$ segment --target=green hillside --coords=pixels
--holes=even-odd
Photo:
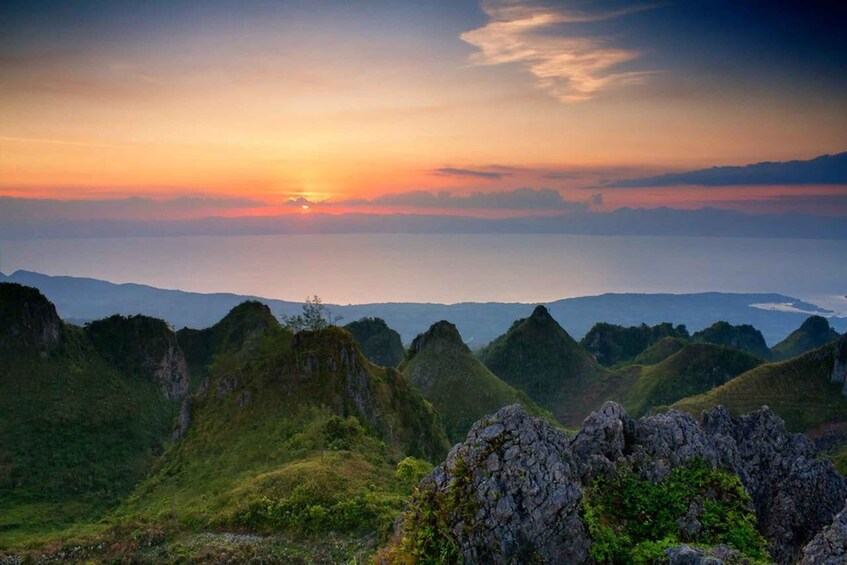
[[[771,349],[772,358],[776,360],[788,359],[820,347],[838,339],[839,334],[831,328],[828,320],[820,316],[810,316],[800,327]]]
[[[405,359],[405,351],[399,333],[390,328],[382,318],[362,318],[343,327],[350,332],[359,344],[364,355],[375,364],[387,367],[396,367]]]
[[[831,344],[786,361],[763,364],[708,392],[679,401],[671,407],[698,415],[701,411],[722,404],[734,415],[743,414],[767,405],[786,422],[787,427],[794,431],[809,431],[826,422],[847,420],[847,401],[841,392],[844,383],[834,383],[830,380],[833,372],[835,344]]]
[[[480,352],[480,357],[485,366],[511,386],[524,391],[540,405],[552,411],[555,417],[565,425],[576,426],[596,407],[612,374],[593,359],[550,315],[545,307],[537,306],[529,318],[516,321],[506,334],[499,337]]]
[[[117,363],[117,357],[104,358],[99,347],[105,341],[124,342],[130,339],[153,355],[157,345],[134,333],[120,320],[98,325],[91,331],[61,323],[52,304],[37,291],[16,285],[0,284],[0,485],[0,548],[81,522],[91,523],[119,503],[145,475],[170,434],[179,405],[178,398],[167,398],[154,375],[145,373],[143,364],[152,357],[135,354]],[[188,375],[172,374],[178,381]]]
[[[762,359],[769,359],[770,351],[760,331],[750,325],[745,324],[739,325],[733,325],[724,321],[720,321],[694,334],[691,339],[695,342],[708,343],[726,346],[745,351]]]
[[[210,367],[211,380],[193,397],[190,426],[184,439],[165,454],[152,476],[143,482],[117,515],[121,519],[170,526],[232,531],[285,532],[305,535],[333,531],[354,534],[388,530],[413,485],[398,472],[398,464],[408,455],[434,462],[441,460],[449,447],[438,415],[400,372],[372,365],[363,356],[349,332],[333,327],[316,332],[301,332],[295,335],[282,328],[270,330],[257,342],[250,355],[239,363],[226,356]]]
[[[416,337],[412,344],[407,357],[400,369],[422,392],[441,415],[449,438],[452,442],[462,441],[473,423],[483,416],[494,413],[501,407],[516,403],[523,405],[531,414],[540,415],[545,414],[525,393],[508,385],[490,371],[475,357],[462,340],[455,326],[445,321],[435,323],[427,332]]]
[[[761,360],[745,352],[711,344],[689,344],[674,354],[655,365],[633,368],[629,373],[621,390],[619,399],[631,415],[638,416],[645,414],[653,407],[669,404],[681,399],[708,391],[761,364]]]
[[[687,340],[675,337],[665,337],[652,345],[643,351],[633,359],[633,364],[642,365],[651,365],[659,363],[684,348],[687,344]]]
[[[690,336],[685,326],[681,325],[675,327],[669,323],[663,323],[652,326],[645,325],[626,327],[605,323],[597,323],[589,331],[580,342],[581,346],[592,355],[601,364],[609,367],[632,361],[638,355],[657,342],[666,338],[675,338],[686,339]]]
[[[193,386],[196,387],[208,374],[208,367],[216,355],[234,355],[246,346],[250,346],[269,330],[278,329],[280,324],[266,304],[256,301],[245,301],[235,307],[223,318],[211,327],[200,330],[184,328],[177,332],[178,339],[189,365]]]

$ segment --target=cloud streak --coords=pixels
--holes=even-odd
[[[444,167],[433,170],[436,175],[469,177],[498,180],[510,175],[509,173],[489,171],[484,171],[471,169],[447,167]]]
[[[847,151],[834,155],[825,155],[806,161],[797,160],[782,162],[764,162],[742,166],[723,166],[685,172],[619,180],[607,183],[603,186],[610,188],[628,188],[663,187],[685,185],[710,186],[761,185],[789,185],[828,184],[847,185]]]
[[[438,192],[418,191],[382,195],[369,199],[358,199],[339,201],[334,205],[352,207],[360,206],[385,207],[406,207],[432,209],[477,209],[500,210],[586,210],[589,206],[588,202],[566,200],[557,190],[548,189],[518,188],[510,191],[474,192],[467,195],[456,195],[447,191]]]
[[[520,1],[498,0],[486,0],[481,7],[491,20],[484,26],[461,34],[460,39],[480,50],[471,56],[471,63],[479,65],[519,64],[533,74],[538,87],[565,103],[589,100],[601,92],[624,85],[643,83],[652,72],[620,70],[619,66],[640,58],[639,51],[614,46],[608,38],[563,33],[569,24],[578,24],[613,19],[656,7],[655,5],[638,6],[610,11],[594,12],[570,10],[559,5],[552,6],[533,0]]]

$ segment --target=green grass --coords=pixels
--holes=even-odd
[[[619,392],[620,400],[631,416],[638,417],[648,412],[653,407],[670,404],[678,400],[710,390],[761,364],[761,360],[743,351],[710,344],[689,344],[656,365],[629,369],[630,373],[637,371],[635,378],[630,377]]]
[[[397,371],[374,366],[364,359],[348,333],[335,327],[318,332],[304,332],[295,336],[282,329],[268,333],[248,360],[240,363],[214,363],[211,368],[212,382],[206,395],[195,399],[192,425],[186,437],[165,454],[150,477],[141,483],[114,518],[121,520],[195,530],[312,533],[332,530],[357,535],[367,532],[386,534],[413,487],[396,469],[408,454],[439,461],[448,447],[438,416]]]
[[[414,345],[409,357],[399,368],[422,392],[440,414],[450,442],[463,441],[472,424],[484,416],[492,414],[506,405],[520,404],[532,415],[551,417],[523,392],[514,388],[493,374],[473,354],[462,341],[452,324],[441,321],[415,341],[426,338],[423,346],[417,352]],[[446,324],[450,326],[449,335],[433,335],[439,331],[440,325]]]
[[[419,477],[444,457],[449,446],[439,416],[401,372],[372,365],[362,355],[349,333],[338,328],[293,335],[279,326],[262,305],[250,304],[237,308],[211,331],[184,331],[193,362],[209,379],[192,401],[191,426],[183,441],[167,444],[180,403],[166,401],[135,351],[123,352],[129,342],[140,341],[143,349],[163,336],[159,325],[112,317],[88,330],[66,326],[62,345],[45,352],[24,350],[0,357],[0,537],[0,548],[35,558],[56,553],[114,561],[214,561],[222,555],[275,559],[283,556],[296,562],[328,562],[366,556],[387,534]]]
[[[676,337],[665,337],[652,345],[640,353],[633,359],[632,364],[641,365],[653,365],[661,362],[684,348],[687,344],[687,340]]]
[[[44,534],[49,535],[73,524],[96,521],[118,504],[145,475],[162,448],[162,440],[169,436],[178,404],[165,400],[152,380],[122,373],[99,355],[82,329],[65,325],[63,345],[46,353],[23,349],[12,355],[0,355],[0,509],[0,548]]]
[[[842,384],[831,383],[829,379],[832,369],[832,344],[787,361],[764,364],[743,374],[723,385],[703,394],[684,399],[671,406],[698,416],[701,411],[723,404],[733,415],[745,414],[766,405],[785,421],[787,428],[793,431],[807,431],[827,422],[847,420],[847,402],[841,393]]]

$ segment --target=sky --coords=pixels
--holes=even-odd
[[[847,7],[842,1],[705,0],[628,2],[603,0],[269,1],[4,0],[0,5],[0,197],[0,206],[32,221],[59,214],[70,218],[157,219],[352,212],[445,214],[501,217],[611,211],[622,207],[725,208],[754,213],[788,212],[847,216],[847,166],[844,158],[816,159],[847,152]],[[771,169],[744,166],[775,161]]]

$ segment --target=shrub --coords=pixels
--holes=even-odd
[[[615,563],[651,563],[663,558],[665,549],[683,543],[710,545],[725,544],[733,547],[753,561],[767,558],[764,540],[755,528],[756,521],[749,495],[745,492],[737,475],[726,471],[713,469],[699,459],[689,466],[674,469],[669,476],[656,484],[643,479],[629,469],[621,467],[615,478],[597,478],[586,491],[581,506],[582,517],[593,540],[590,556],[598,562]]]

